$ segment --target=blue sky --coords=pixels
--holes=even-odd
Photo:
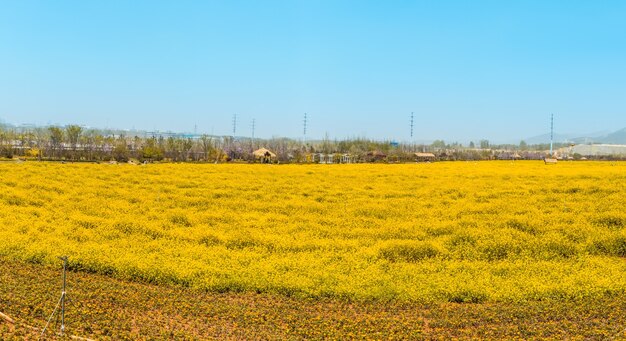
[[[233,113],[238,115],[237,135],[251,135],[251,119],[256,119],[256,137],[284,136],[301,137],[303,112],[309,113],[309,138],[328,136],[339,138],[359,136],[380,139],[409,140],[409,116],[415,112],[415,139],[457,141],[486,138],[496,141],[515,140],[548,132],[550,112],[555,114],[557,132],[585,133],[626,128],[626,1],[154,1],[52,1],[0,0],[0,120],[11,123],[60,124],[79,123],[87,126],[188,131],[231,134]]]

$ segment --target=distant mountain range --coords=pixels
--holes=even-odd
[[[622,144],[626,144],[626,128],[613,132],[599,132],[587,134],[554,134],[554,142],[562,143],[563,142],[569,142],[581,144],[586,143]],[[535,144],[550,143],[550,134],[542,134],[544,135],[535,136],[524,140],[529,144]]]
[[[618,144],[626,144],[626,128],[617,131],[607,135],[608,136],[603,137],[603,142],[605,143]]]

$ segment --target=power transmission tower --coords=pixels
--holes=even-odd
[[[307,113],[304,113],[303,128],[303,140],[305,145],[306,145],[306,141],[307,127]]]
[[[550,141],[550,155],[552,158],[553,152],[553,130],[554,116],[555,115],[551,114],[551,124]]]
[[[254,139],[255,135],[255,120],[253,117],[251,126],[252,128],[252,139]]]
[[[236,135],[236,129],[237,119],[237,115],[235,114],[234,113],[232,122],[233,130],[233,139]]]
[[[413,137],[414,120],[414,114],[415,113],[411,112],[410,123],[410,136],[412,140]]]

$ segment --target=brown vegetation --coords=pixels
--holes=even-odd
[[[602,339],[621,337],[626,320],[626,302],[619,297],[594,300],[585,299],[569,301],[530,301],[524,304],[501,303],[489,304],[455,304],[425,305],[401,303],[359,302],[298,299],[275,295],[244,293],[211,294],[176,287],[141,284],[117,280],[99,275],[70,272],[68,278],[67,333],[97,339],[285,339],[289,338],[378,339],[464,338],[519,339],[567,339],[571,338]],[[39,333],[27,326],[42,327],[57,301],[60,290],[60,270],[27,263],[9,261],[0,257],[0,310],[15,319],[15,325],[0,319],[0,334],[3,339],[35,339]],[[47,339],[54,338],[53,333],[47,333]]]

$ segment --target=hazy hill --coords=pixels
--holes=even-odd
[[[601,139],[603,143],[618,144],[626,144],[626,128],[622,129],[607,135]]]
[[[576,143],[587,143],[592,142],[596,143],[619,144],[626,144],[626,128],[610,133],[608,132],[599,132],[587,134],[574,134],[570,133],[566,134],[554,134],[554,142],[563,142],[568,141]],[[550,143],[550,133],[532,137],[524,140],[529,144]]]

